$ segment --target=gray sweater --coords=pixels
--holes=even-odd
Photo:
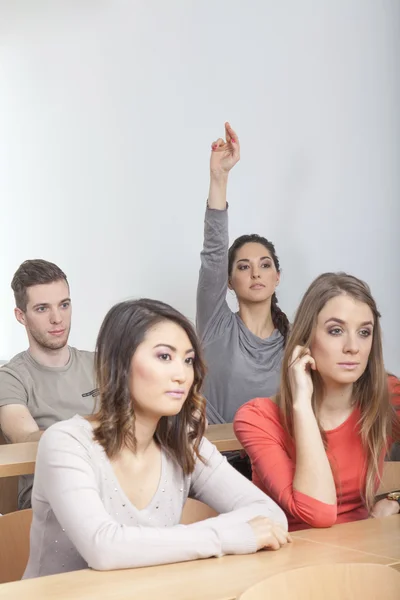
[[[33,517],[30,542],[30,555],[24,578],[29,578],[91,567],[100,570],[140,567],[232,554],[252,553],[256,551],[256,540],[248,521],[259,515],[268,517],[287,526],[287,520],[282,510],[262,492],[231,467],[212,444],[204,438],[201,447],[201,454],[206,462],[197,461],[194,472],[189,476],[184,476],[181,469],[166,453],[162,451],[162,467],[158,489],[147,507],[140,511],[129,501],[119,484],[111,464],[101,446],[93,440],[92,425],[82,417],[77,416],[51,426],[43,435],[39,444],[32,498]],[[183,507],[188,497],[200,500],[216,510],[221,516],[187,526],[179,524]]]
[[[258,397],[269,397],[277,392],[284,349],[284,338],[276,329],[268,339],[259,338],[248,329],[237,313],[231,311],[226,301],[228,278],[228,251],[229,245],[228,222],[228,211],[207,208],[205,218],[204,245],[201,255],[201,264],[197,294],[197,314],[196,319],[197,329],[202,340],[208,371],[203,391],[207,401],[207,416],[210,423],[232,422],[239,407],[249,400]]]

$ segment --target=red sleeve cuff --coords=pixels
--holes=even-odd
[[[293,516],[298,518],[311,526],[311,527],[320,528],[330,527],[336,523],[337,517],[337,504],[328,504],[324,503],[298,491],[293,490],[293,507],[288,507]]]

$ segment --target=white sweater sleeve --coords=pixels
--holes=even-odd
[[[219,513],[218,517],[196,523],[192,526],[198,529],[212,526],[218,533],[223,542],[224,551],[230,554],[230,549],[235,546],[234,531],[236,526],[241,523],[246,525],[249,520],[258,516],[264,516],[280,524],[287,530],[288,526],[286,515],[278,505],[258,488],[232,467],[216,448],[204,437],[201,446],[201,454],[205,462],[197,461],[196,467],[192,477],[190,496],[207,504]]]
[[[107,511],[101,499],[93,456],[88,446],[60,423],[46,430],[40,441],[36,465],[35,479],[37,484],[53,512],[61,528],[66,531],[69,539],[90,567],[99,570],[139,567],[190,560],[232,553],[248,553],[256,551],[256,543],[252,530],[243,517],[232,523],[228,533],[221,525],[221,517],[210,520],[208,526],[185,525],[163,528],[121,525]],[[219,510],[224,510],[220,487],[214,497],[211,487],[212,481],[209,477],[201,495]],[[224,495],[228,503],[225,507],[232,505],[232,496],[237,494],[234,490],[225,488]],[[213,469],[212,462],[206,469]],[[202,481],[200,471],[198,481]],[[235,483],[233,478],[228,484]]]

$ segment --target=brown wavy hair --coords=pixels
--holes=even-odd
[[[367,304],[373,313],[374,323],[372,346],[366,369],[360,378],[354,383],[353,390],[354,403],[360,410],[359,429],[366,456],[364,473],[360,473],[360,483],[365,480],[365,489],[360,490],[368,510],[372,508],[383,459],[393,435],[396,441],[400,440],[400,431],[395,411],[391,405],[388,384],[388,375],[384,368],[380,314],[367,284],[353,276],[343,273],[325,273],[316,278],[306,292],[298,308],[285,350],[282,366],[281,385],[276,399],[281,410],[283,427],[294,442],[293,411],[293,397],[288,374],[292,356],[296,346],[311,347],[319,313],[330,299],[340,295],[347,295],[360,302]],[[314,389],[312,397],[312,407],[318,421],[318,410],[324,396],[324,387],[322,379],[317,371],[311,371]],[[322,439],[326,448],[326,435],[318,422]],[[335,465],[331,466],[335,475]]]
[[[97,339],[95,361],[95,366],[100,405],[98,412],[90,417],[90,421],[95,421],[94,438],[104,449],[108,457],[113,458],[125,445],[134,452],[136,448],[135,429],[135,414],[130,389],[131,359],[150,329],[160,322],[170,321],[178,325],[186,332],[195,354],[194,361],[194,381],[187,398],[179,414],[172,417],[161,417],[155,433],[155,439],[181,467],[186,475],[193,472],[196,459],[199,455],[199,446],[205,430],[205,400],[200,392],[205,374],[205,367],[199,342],[193,326],[181,313],[165,303],[149,299],[122,302],[112,307],[104,319]]]

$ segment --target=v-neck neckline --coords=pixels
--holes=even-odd
[[[104,454],[105,459],[104,462],[115,485],[114,487],[114,491],[118,491],[124,500],[126,504],[136,511],[138,514],[142,514],[152,509],[157,500],[158,497],[163,488],[165,475],[165,457],[163,449],[160,446],[161,461],[160,478],[156,489],[153,495],[148,504],[144,508],[140,509],[131,501],[124,491],[115,473],[112,464],[101,446],[100,449]]]
[[[129,498],[124,491],[112,466],[111,462],[102,446],[97,442],[93,440],[93,427],[85,418],[79,415],[75,415],[84,422],[89,429],[88,431],[91,435],[96,450],[101,454],[102,462],[105,466],[108,472],[108,475],[112,481],[114,491],[119,492],[125,504],[139,514],[145,513],[153,508],[155,503],[156,505],[160,492],[164,491],[166,466],[166,456],[162,447],[160,445],[161,465],[159,481],[155,492],[146,507],[139,509]]]

